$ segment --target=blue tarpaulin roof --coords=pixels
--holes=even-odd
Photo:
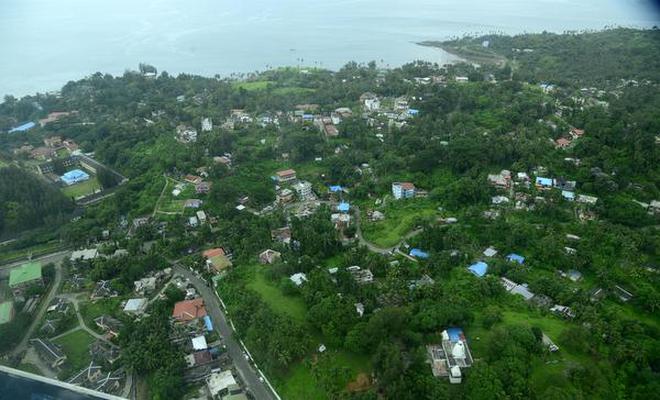
[[[339,192],[343,190],[342,186],[338,185],[333,185],[329,187],[329,190],[332,192]]]
[[[525,259],[526,258],[522,256],[515,253],[510,253],[512,254],[507,255],[507,259],[512,262],[516,262],[520,264],[523,264]]]
[[[9,133],[20,132],[28,131],[29,130],[36,126],[37,125],[33,122],[26,122],[9,130]]]
[[[213,326],[212,321],[209,315],[205,315],[203,319],[204,321],[205,327],[207,331],[213,331]]]
[[[415,109],[410,109],[406,112],[410,115],[413,116],[418,114],[419,112],[419,110]]]
[[[348,212],[350,208],[350,207],[349,203],[345,202],[340,202],[337,208],[337,209],[342,212]]]
[[[488,268],[488,265],[484,262],[480,261],[471,265],[468,269],[474,274],[479,277],[483,277],[487,272]]]
[[[423,258],[425,259],[429,257],[429,254],[426,252],[422,251],[422,250],[417,248],[413,248],[414,249],[411,249],[409,255],[415,257],[419,258]]]
[[[575,193],[570,191],[563,190],[562,193],[562,195],[565,199],[570,200],[574,200],[575,198]]]
[[[68,184],[72,184],[81,181],[89,179],[89,175],[83,171],[79,169],[75,169],[70,171],[61,176],[61,180]]]
[[[447,333],[451,342],[458,342],[459,340],[463,340],[464,336],[463,332],[461,328],[453,327],[446,329]]]
[[[549,178],[540,177],[536,177],[536,183],[537,185],[548,186],[552,186],[553,184],[553,180]]]

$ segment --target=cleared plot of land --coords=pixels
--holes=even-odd
[[[366,240],[379,246],[386,247],[394,246],[400,242],[402,237],[411,231],[424,219],[436,215],[436,206],[431,202],[425,199],[418,199],[398,200],[388,199],[387,206],[383,209],[377,209],[385,214],[385,220],[374,222],[369,221],[366,212],[361,206],[361,228],[363,235]]]
[[[304,359],[293,365],[284,373],[272,378],[278,391],[283,398],[295,400],[312,399],[328,399],[329,397],[314,372],[314,363],[321,362],[325,363],[324,370],[328,368],[345,369],[349,378],[341,382],[342,386],[348,385],[350,381],[355,379],[361,373],[368,373],[372,370],[368,357],[360,356],[340,349],[338,350],[330,350],[320,356],[316,351]],[[252,268],[252,279],[247,287],[259,294],[262,299],[276,313],[293,318],[308,327],[310,333],[318,343],[326,342],[323,336],[312,327],[307,325],[305,321],[307,310],[306,306],[300,297],[286,295],[274,284],[268,281],[264,273],[268,267],[255,264]]]
[[[193,185],[188,183],[181,183],[167,177],[167,183],[162,196],[159,200],[156,206],[156,213],[178,214],[183,213],[184,204],[186,199],[196,198],[195,189]],[[179,185],[181,192],[175,197],[172,193],[175,188]]]
[[[83,197],[92,194],[96,191],[101,189],[101,186],[96,177],[91,177],[89,180],[82,182],[69,186],[63,188],[62,191],[66,196],[76,198]]]
[[[267,81],[257,81],[241,82],[237,82],[233,84],[234,88],[239,89],[243,89],[248,91],[257,90],[262,90],[267,88],[270,84],[274,83],[275,82],[265,80]]]
[[[63,351],[67,355],[66,370],[71,374],[80,370],[88,365],[90,361],[89,349],[89,345],[94,342],[94,338],[83,330],[78,330],[56,340],[55,343],[61,346]]]
[[[267,281],[263,273],[263,268],[259,266],[254,266],[254,278],[246,287],[257,292],[266,303],[276,312],[281,314],[285,314],[299,321],[304,322],[306,315],[306,307],[303,301],[298,297],[284,295],[280,289],[274,286]]]
[[[109,299],[104,299],[93,302],[80,303],[80,311],[86,325],[91,329],[97,330],[94,319],[102,315],[109,315],[114,316],[120,308],[121,299],[117,298],[113,298]]]

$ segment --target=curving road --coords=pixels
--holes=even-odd
[[[195,287],[204,300],[208,314],[211,316],[214,326],[222,336],[227,347],[227,351],[231,358],[248,391],[258,400],[276,400],[276,397],[266,384],[259,379],[259,374],[253,366],[246,360],[244,352],[237,339],[233,335],[234,333],[223,312],[218,298],[214,290],[195,274],[188,269],[175,262],[171,262],[174,270],[178,274],[189,280]]]

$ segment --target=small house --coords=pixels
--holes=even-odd
[[[281,253],[271,249],[268,249],[259,254],[259,260],[261,264],[272,264],[280,260],[281,258]]]

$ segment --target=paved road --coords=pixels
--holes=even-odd
[[[228,353],[233,360],[233,364],[236,368],[247,388],[254,396],[258,400],[275,400],[275,397],[266,384],[260,381],[258,373],[245,358],[243,350],[238,341],[233,335],[234,333],[222,311],[220,303],[214,291],[207,284],[188,269],[173,262],[174,271],[187,279],[196,287],[198,292],[204,299],[207,311],[210,315],[213,321],[214,327],[219,330],[224,339]]]
[[[62,280],[62,269],[59,262],[55,264],[55,277],[48,293],[41,301],[38,312],[34,316],[32,323],[26,332],[22,340],[11,353],[11,357],[14,357],[24,350],[27,346],[28,341],[34,332],[34,331],[41,323],[48,307],[59,290]]]

